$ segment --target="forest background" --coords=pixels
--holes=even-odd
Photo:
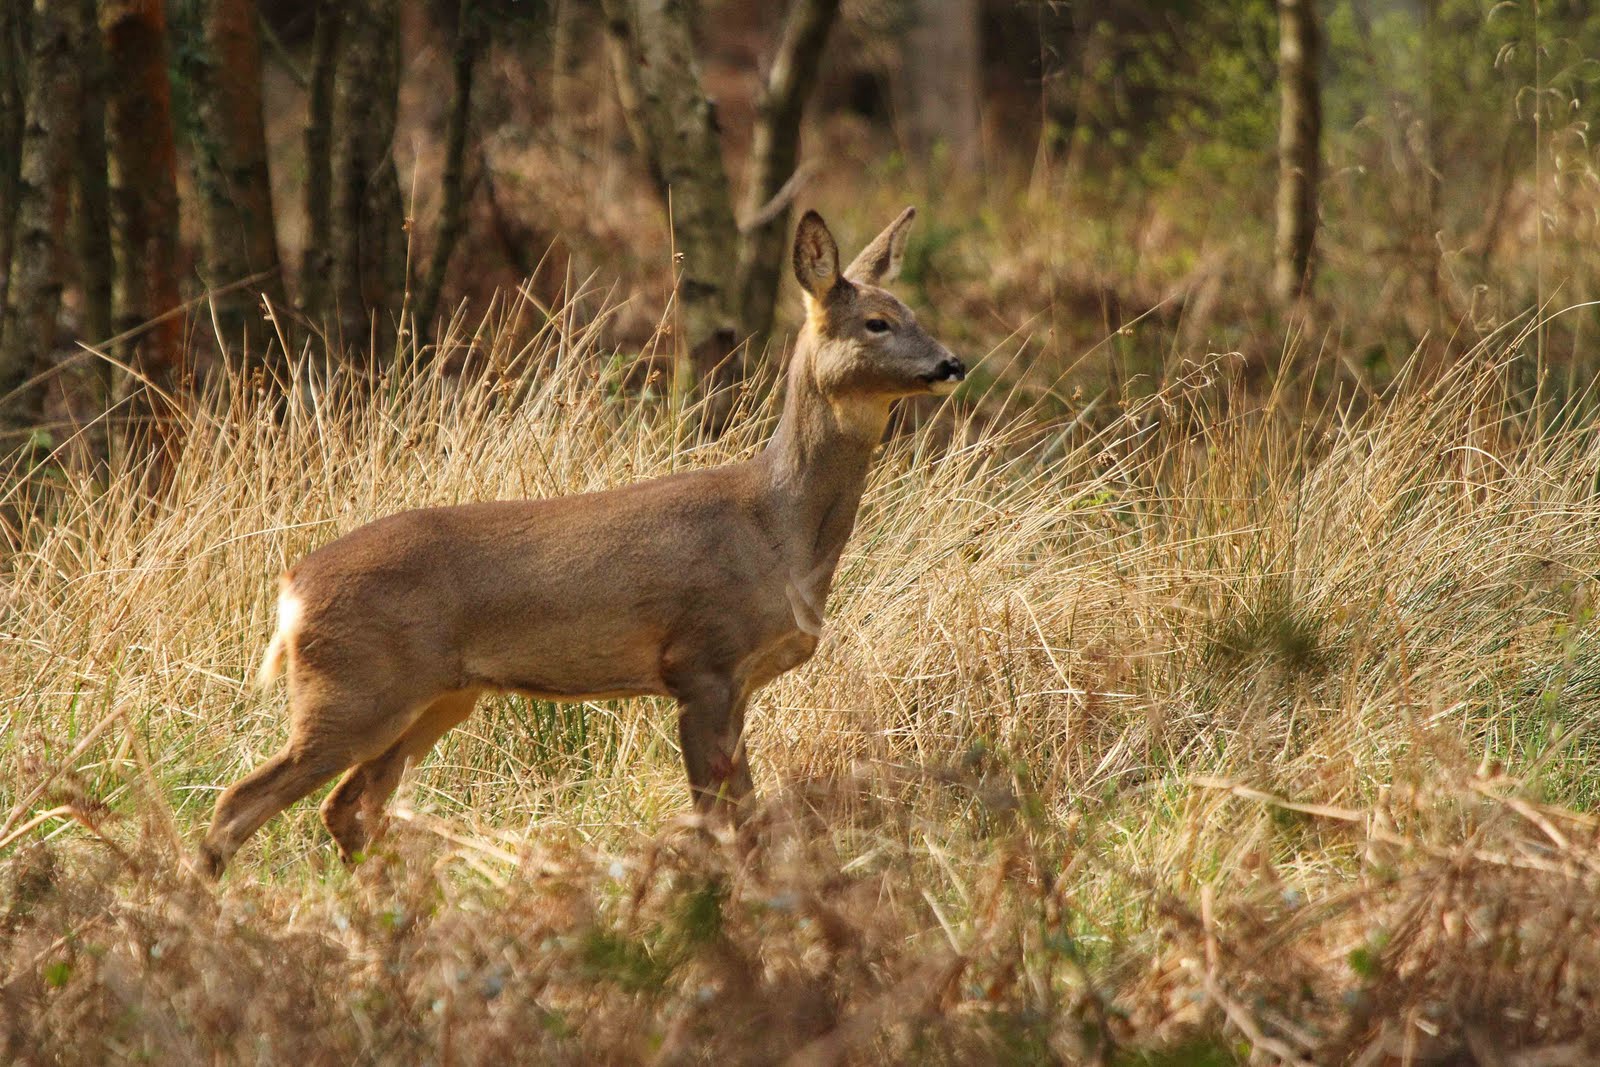
[[[448,324],[476,320],[523,285],[546,311],[582,291],[610,294],[606,343],[688,365],[678,384],[740,378],[793,324],[793,300],[777,301],[795,209],[818,205],[854,236],[902,200],[923,206],[907,282],[936,329],[983,362],[984,373],[1052,385],[1159,381],[1192,352],[1239,352],[1252,373],[1277,372],[1290,306],[1330,378],[1359,389],[1381,386],[1416,349],[1442,364],[1527,307],[1579,304],[1593,297],[1596,167],[1590,136],[1600,75],[1600,18],[1576,3],[1383,2],[1098,4],[962,2],[612,5],[511,0],[421,4],[7,3],[0,142],[1,392],[11,431],[84,417],[115,392],[115,372],[76,347],[91,343],[156,382],[202,370],[221,352],[280,376],[290,363],[364,364],[365,372],[406,359],[465,361]],[[1566,316],[1540,334],[1543,359],[1576,372],[1587,355],[1591,313]],[[679,333],[664,347],[656,334],[669,298]]]

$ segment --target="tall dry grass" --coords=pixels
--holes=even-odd
[[[1311,409],[1290,388],[1252,397],[1225,356],[1197,362],[1129,408],[1039,423],[1007,398],[958,397],[929,427],[887,443],[877,464],[816,658],[759,695],[748,727],[762,805],[739,841],[708,838],[688,826],[670,706],[647,701],[562,707],[505,698],[482,707],[403,787],[389,844],[354,873],[341,870],[307,802],[253,838],[219,889],[200,882],[180,862],[219,790],[282,743],[282,694],[250,691],[278,570],[315,546],[394,509],[475,499],[580,492],[750,454],[773,423],[773,405],[749,404],[719,440],[702,438],[695,413],[634,388],[633,360],[603,350],[575,315],[560,315],[516,352],[487,327],[461,381],[399,371],[366,390],[303,382],[278,406],[223,373],[185,410],[182,443],[158,493],[130,451],[96,466],[67,446],[7,482],[8,546],[0,637],[0,1053],[21,1062],[228,1061],[865,1062],[1373,1063],[1473,1055],[1480,1062],[1588,1062],[1598,1019],[1592,925],[1600,915],[1593,764],[1600,667],[1593,602],[1600,565],[1600,442],[1577,399],[1557,408],[1513,390],[1527,335],[1500,335],[1442,376],[1354,406]]]

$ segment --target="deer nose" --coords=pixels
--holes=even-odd
[[[933,381],[948,381],[955,382],[964,380],[966,373],[966,367],[960,359],[950,356],[941,361],[935,370],[933,377]]]

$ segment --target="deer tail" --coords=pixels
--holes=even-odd
[[[277,608],[277,627],[266,649],[255,679],[256,688],[263,691],[269,688],[282,672],[287,654],[289,639],[299,623],[301,607],[300,600],[291,589],[288,575],[284,575],[280,582],[280,592]]]

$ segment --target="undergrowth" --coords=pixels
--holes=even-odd
[[[549,706],[508,698],[484,705],[403,786],[389,838],[353,872],[339,868],[307,802],[254,837],[219,887],[201,881],[184,861],[218,791],[281,744],[283,695],[251,690],[278,572],[307,551],[377,516],[410,506],[585,491],[750,454],[773,424],[773,403],[749,403],[719,439],[700,435],[695,411],[624,386],[631,368],[563,312],[517,351],[485,328],[458,378],[405,369],[366,389],[310,375],[276,403],[222,372],[184,407],[170,460],[157,472],[131,447],[101,457],[74,442],[20,459],[4,490],[6,553],[0,630],[0,1056],[18,1062],[845,1062],[1327,1063],[1443,1060],[1588,1062],[1596,1052],[1597,801],[1592,784],[1600,436],[1517,391],[1528,335],[1503,334],[1428,381],[1408,377],[1358,409],[1297,402],[1291,387],[1254,395],[1221,358],[1095,418],[1038,422],[971,395],[884,447],[845,559],[819,654],[756,698],[748,735],[762,800],[734,837],[692,823],[666,703]]]

